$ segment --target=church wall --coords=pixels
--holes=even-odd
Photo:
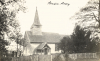
[[[27,47],[24,47],[23,55],[26,56],[32,55],[33,54],[33,50],[30,46],[30,49],[27,45]]]
[[[23,55],[25,56],[32,55],[33,54],[34,46],[33,48],[30,44],[30,41],[27,35],[27,32],[26,32],[24,37],[26,42],[24,43],[25,45],[23,48]]]
[[[51,49],[51,53],[55,53],[55,44],[48,44],[48,45]]]
[[[55,51],[55,44],[48,44],[48,45],[51,49],[51,54],[56,53],[60,53],[62,51]]]

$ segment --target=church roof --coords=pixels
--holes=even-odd
[[[41,49],[40,50],[44,48],[46,46],[50,48],[47,44],[46,42],[42,43],[37,47],[37,49]]]
[[[39,19],[37,8],[36,9],[34,20],[34,24],[33,22],[32,27],[35,25],[37,26],[41,26]]]
[[[58,33],[54,33],[42,32],[42,35],[32,35],[32,32],[30,31],[26,31],[25,34],[31,43],[32,42],[37,42],[35,43],[40,42],[55,43],[59,43],[61,39],[62,39],[64,35],[59,35]]]

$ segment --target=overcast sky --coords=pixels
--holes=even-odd
[[[24,35],[25,31],[31,30],[30,29],[30,28],[34,21],[34,19],[36,8],[37,7],[39,18],[40,22],[42,25],[42,31],[45,32],[52,32],[61,34],[70,35],[73,31],[75,20],[70,20],[69,18],[75,14],[75,13],[79,11],[79,9],[86,5],[86,3],[89,1],[87,0],[27,0],[25,5],[27,6],[27,11],[26,13],[20,12],[19,13],[17,16],[21,26],[21,30]],[[60,5],[55,5],[49,4],[47,3],[51,1],[53,3],[57,3]],[[61,4],[59,3],[63,3],[62,2],[70,4],[69,6],[67,5]]]

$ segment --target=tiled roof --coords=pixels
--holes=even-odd
[[[64,35],[59,35],[58,33],[54,33],[42,32],[42,35],[32,35],[32,32],[31,31],[27,31],[26,30],[25,35],[29,37],[27,38],[31,41],[29,42],[41,42],[54,43],[59,43],[61,39],[62,39]]]
[[[36,48],[38,49],[42,49],[46,46],[48,46],[50,48],[47,44],[46,42],[42,43]]]

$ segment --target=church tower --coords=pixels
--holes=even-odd
[[[42,35],[41,26],[43,25],[41,25],[39,20],[37,8],[36,7],[35,17],[34,18],[34,22],[31,27],[31,31],[33,35]]]

